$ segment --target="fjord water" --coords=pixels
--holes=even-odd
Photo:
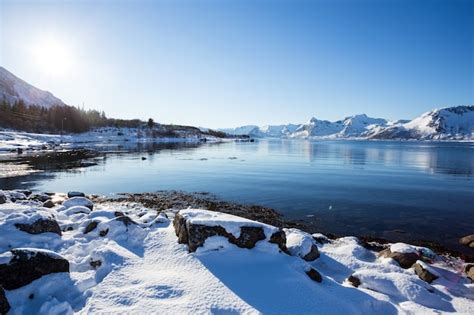
[[[459,237],[474,233],[474,143],[373,141],[315,141],[274,139],[245,143],[206,144],[199,146],[159,145],[136,152],[109,154],[96,166],[80,169],[31,175],[15,179],[0,180],[1,188],[28,187],[42,191],[57,191],[80,190],[87,193],[148,192],[171,189],[191,192],[204,191],[212,193],[225,200],[269,206],[277,210],[289,219],[303,220],[310,224],[311,230],[342,235],[367,235],[401,241],[424,240],[435,241],[455,249],[462,249],[457,243]]]

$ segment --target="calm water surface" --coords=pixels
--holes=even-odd
[[[190,191],[208,191],[223,199],[245,203],[253,203],[272,207],[291,219],[301,219],[309,222],[314,230],[345,235],[368,235],[397,240],[428,240],[437,241],[452,248],[461,249],[457,243],[458,237],[474,233],[474,143],[375,142],[361,141],[336,141],[263,140],[253,143],[229,143],[197,146],[154,146],[147,152],[134,152],[121,154],[108,154],[97,166],[71,171],[52,172],[0,180],[0,188],[31,188],[42,191],[58,191],[79,190],[89,193],[144,192],[172,189]]]

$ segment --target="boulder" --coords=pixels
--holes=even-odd
[[[7,198],[1,191],[0,193],[0,204],[3,204],[7,202]]]
[[[322,277],[320,273],[316,270],[314,268],[310,268],[306,273],[310,279],[316,282],[322,282]]]
[[[52,200],[48,199],[50,200],[47,200],[47,201],[43,203],[43,207],[48,208],[53,208],[55,205],[54,201],[53,203]]]
[[[379,253],[379,257],[382,257],[391,258],[398,262],[398,263],[402,268],[407,269],[411,267],[414,263],[422,257],[417,253],[415,252],[392,252],[390,248],[388,248],[383,250]]]
[[[49,195],[40,193],[32,193],[28,198],[29,200],[33,200],[38,201],[43,203],[51,199],[51,197]]]
[[[82,192],[75,191],[71,191],[67,193],[67,197],[69,198],[78,197],[85,197],[85,194]]]
[[[2,286],[0,286],[0,314],[5,314],[10,310],[10,306],[8,301],[5,295],[5,294],[4,290]]]
[[[41,218],[30,224],[28,223],[15,223],[15,227],[22,231],[26,232],[30,234],[37,234],[49,232],[61,235],[61,230],[59,225],[56,220],[55,220],[51,218]]]
[[[474,264],[467,264],[464,269],[464,270],[466,274],[469,279],[474,282]]]
[[[99,222],[95,221],[91,221],[85,228],[84,230],[84,234],[86,234],[94,230],[97,226]]]
[[[5,264],[0,264],[0,285],[9,290],[13,290],[24,286],[41,277],[52,273],[69,272],[69,262],[61,256],[53,252],[47,250],[27,248],[18,248],[10,250],[12,256],[9,262]]]
[[[83,206],[88,208],[91,210],[93,210],[93,202],[88,199],[84,197],[73,197],[68,199],[63,202],[63,206],[67,209],[76,206]]]
[[[474,234],[470,234],[472,235],[468,235],[463,237],[458,241],[462,244],[471,247],[469,248],[474,248]]]
[[[359,287],[359,286],[361,283],[360,279],[357,277],[353,275],[350,275],[347,280],[351,285],[355,287]]]
[[[307,233],[297,229],[292,228],[288,229],[284,229],[286,236],[286,246],[290,254],[294,256],[298,256],[307,261],[313,261],[320,256],[319,251],[313,236]]]
[[[282,251],[287,252],[285,233],[277,228],[253,221],[226,214],[204,210],[195,210],[195,213],[187,213],[194,210],[188,209],[180,211],[175,217],[173,223],[179,244],[187,244],[190,252],[196,251],[198,247],[203,246],[207,238],[214,236],[221,236],[227,238],[229,242],[239,247],[250,249],[254,247],[257,242],[267,239],[265,228],[272,230],[272,233],[268,239],[269,242],[277,244]],[[210,217],[216,219],[208,223],[204,220],[199,220],[195,221],[189,218],[188,215],[199,217],[200,215],[206,218]],[[232,225],[234,230],[238,229],[239,233],[238,237],[226,230],[225,225]],[[224,217],[230,221],[225,222],[219,216]]]
[[[429,269],[421,263],[415,263],[414,267],[415,271],[415,272],[419,277],[419,278],[428,283],[430,283],[438,278],[439,277],[429,271]]]

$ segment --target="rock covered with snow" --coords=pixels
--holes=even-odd
[[[413,266],[418,260],[422,258],[421,248],[402,243],[396,243],[389,246],[391,247],[383,250],[379,253],[380,257],[390,258],[396,261],[402,268],[407,269]]]
[[[52,273],[65,272],[69,272],[69,262],[61,256],[51,251],[42,249],[24,248],[11,249],[11,254],[9,258],[7,253],[2,254],[1,260],[4,262],[0,266],[0,285],[7,290],[11,290],[19,288],[30,283],[35,280]]]
[[[319,257],[319,251],[313,236],[309,234],[298,229],[290,228],[292,229],[284,229],[286,237],[286,246],[291,255],[300,257],[307,261],[313,261]]]
[[[275,227],[262,223],[239,217],[228,214],[199,209],[186,209],[178,212],[175,217],[173,223],[178,238],[178,242],[188,245],[189,251],[194,252],[198,247],[203,246],[207,239],[213,236],[219,236],[227,238],[229,242],[243,248],[252,248],[260,241],[265,240],[271,243],[275,243],[280,249],[286,252],[286,238],[283,231]]]
[[[93,210],[93,205],[92,201],[84,197],[73,197],[68,199],[63,202],[63,207],[67,209],[77,206],[81,206],[89,208],[91,210]]]
[[[413,266],[416,274],[418,275],[420,279],[428,283],[432,283],[435,280],[439,278],[439,275],[431,268],[425,263],[422,261],[417,261]]]

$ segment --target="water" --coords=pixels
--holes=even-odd
[[[307,221],[314,231],[344,235],[367,235],[401,241],[422,240],[436,241],[453,249],[463,249],[457,243],[460,237],[474,232],[474,143],[396,142],[340,141],[261,140],[253,143],[230,143],[196,146],[156,146],[147,152],[142,151],[119,154],[109,154],[96,166],[70,171],[48,172],[7,179],[0,179],[0,188],[31,188],[42,191],[57,191],[80,190],[87,193],[146,192],[169,189],[210,192],[225,200],[265,205],[276,209],[288,218]]]

